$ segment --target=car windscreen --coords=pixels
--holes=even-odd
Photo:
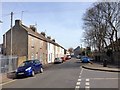
[[[59,58],[55,58],[55,60],[59,60]]]
[[[34,62],[32,61],[26,61],[22,63],[18,66],[20,67],[28,65]]]

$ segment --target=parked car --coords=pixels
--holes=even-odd
[[[85,63],[89,63],[90,62],[90,58],[87,56],[82,56],[81,59],[82,62]]]
[[[69,55],[65,55],[65,60],[67,60],[71,59],[71,56]]]
[[[54,63],[63,63],[63,60],[59,57],[54,59]]]
[[[81,59],[81,55],[77,55],[76,57],[77,59]]]
[[[66,60],[65,56],[60,58],[63,60],[64,63]]]
[[[67,60],[71,59],[71,55],[67,55]]]
[[[17,68],[16,73],[16,77],[21,76],[21,75],[24,76],[33,76],[37,73],[39,72],[42,73],[43,71],[43,67],[42,63],[38,60],[26,60],[28,61],[24,61],[23,63],[19,64],[21,65]]]

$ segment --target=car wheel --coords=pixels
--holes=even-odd
[[[33,69],[32,73],[32,77],[34,77],[35,73]]]
[[[18,77],[18,75],[16,73],[14,79],[17,79]]]
[[[43,68],[41,66],[40,73],[43,73]]]

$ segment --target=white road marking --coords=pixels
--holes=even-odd
[[[90,86],[85,86],[85,88],[90,88]]]
[[[76,86],[75,88],[80,88],[80,86]]]
[[[88,82],[86,82],[85,85],[90,85],[90,83]]]
[[[76,85],[80,85],[80,82],[77,82]]]
[[[5,83],[0,84],[0,86],[8,84],[17,80],[13,80]]]
[[[79,83],[81,80],[82,79],[78,79]]]
[[[86,79],[87,83],[89,80],[90,79]]]
[[[81,76],[81,75],[83,71],[83,68],[81,67],[80,66],[81,70],[77,83],[76,84],[76,85],[75,90],[77,89],[78,90],[79,90],[80,86],[80,85],[81,81],[80,83],[81,79],[80,80]]]
[[[82,67],[80,74],[81,75],[83,71],[83,69]]]

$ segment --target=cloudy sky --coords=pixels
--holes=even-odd
[[[22,19],[22,23],[27,26],[29,27],[29,25],[33,25],[37,24],[37,31],[40,32],[44,32],[49,36],[57,40],[55,41],[64,47],[67,48],[71,47],[75,48],[80,45],[84,43],[80,41],[83,37],[83,31],[82,26],[83,28],[83,23],[82,18],[86,10],[87,9],[92,6],[93,2],[20,2],[5,2],[3,3],[2,4],[2,14],[0,20],[4,21],[2,22],[4,23],[0,23],[0,27],[2,27],[1,31],[0,32],[0,43],[2,43],[3,42],[2,37],[5,32],[10,28],[10,13],[13,12],[13,26],[16,19]]]

